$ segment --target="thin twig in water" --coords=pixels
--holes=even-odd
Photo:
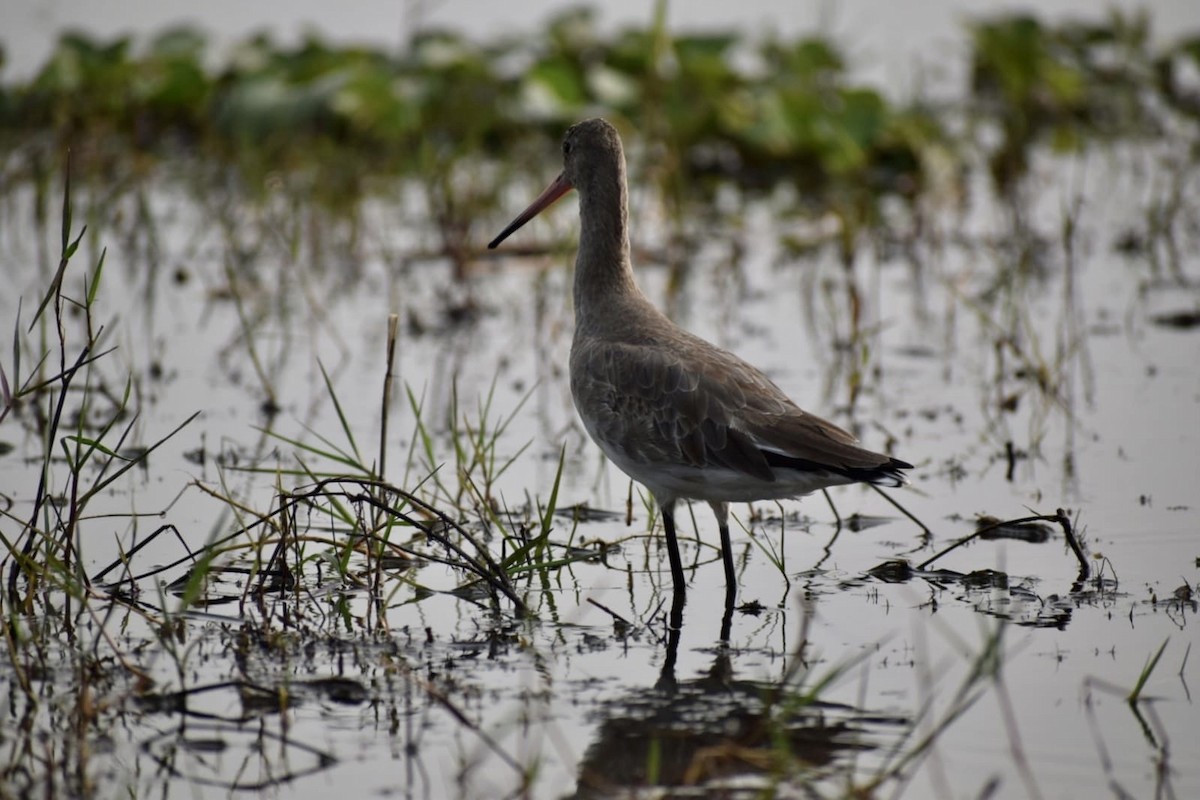
[[[1090,569],[1086,559],[1073,533],[1071,523],[1062,509],[1057,509],[1056,515],[1037,515],[989,524],[960,539],[932,556],[917,566],[917,570],[924,569],[943,556],[984,534],[1003,527],[1020,525],[1035,522],[1057,522],[1062,528],[1067,541],[1080,564],[1080,580],[1087,580],[1090,575]]]
[[[1080,571],[1079,580],[1084,581],[1090,578],[1090,566],[1073,532],[1073,527],[1063,508],[1057,508],[1054,520],[1062,527],[1067,542],[1080,564]]]
[[[606,606],[591,598],[586,601],[609,615],[616,622],[628,626],[632,625],[627,620],[619,614]]]

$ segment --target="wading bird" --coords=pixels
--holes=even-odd
[[[737,357],[680,328],[652,305],[636,284],[630,258],[625,158],[617,130],[604,119],[591,119],[570,127],[562,143],[564,170],[543,193],[487,246],[492,249],[572,188],[578,191],[581,229],[573,286],[575,328],[570,357],[570,382],[574,403],[587,431],[611,461],[651,492],[662,514],[676,597],[684,593],[685,579],[675,531],[675,509],[678,499],[707,500],[718,522],[726,581],[726,603],[731,606],[737,590],[728,524],[728,504],[797,497],[829,486],[859,482],[890,486],[905,485],[907,462],[862,448],[849,432],[796,406],[766,375]]]

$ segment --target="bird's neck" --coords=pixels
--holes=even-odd
[[[642,296],[633,278],[628,235],[626,187],[622,170],[618,180],[580,192],[581,232],[574,279],[574,304],[577,317],[586,317],[594,310],[600,313],[606,304]]]

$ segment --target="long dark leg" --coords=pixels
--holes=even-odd
[[[686,597],[681,584],[675,587],[668,622],[666,651],[662,668],[656,686],[661,691],[667,691],[673,693],[677,687],[675,668],[683,621],[683,611],[686,601]]]
[[[675,595],[680,596],[685,593],[685,579],[677,539],[673,515],[673,504],[669,507],[665,505],[661,507]]]
[[[710,502],[710,506],[713,510],[718,522],[720,536],[722,556],[726,582],[726,596],[725,601],[727,609],[732,608],[736,598],[737,586],[728,521],[728,507],[726,503]]]

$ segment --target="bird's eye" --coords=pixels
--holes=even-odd
[[[562,144],[562,150],[564,155],[570,154],[571,150],[571,144],[570,140],[564,140]]]

